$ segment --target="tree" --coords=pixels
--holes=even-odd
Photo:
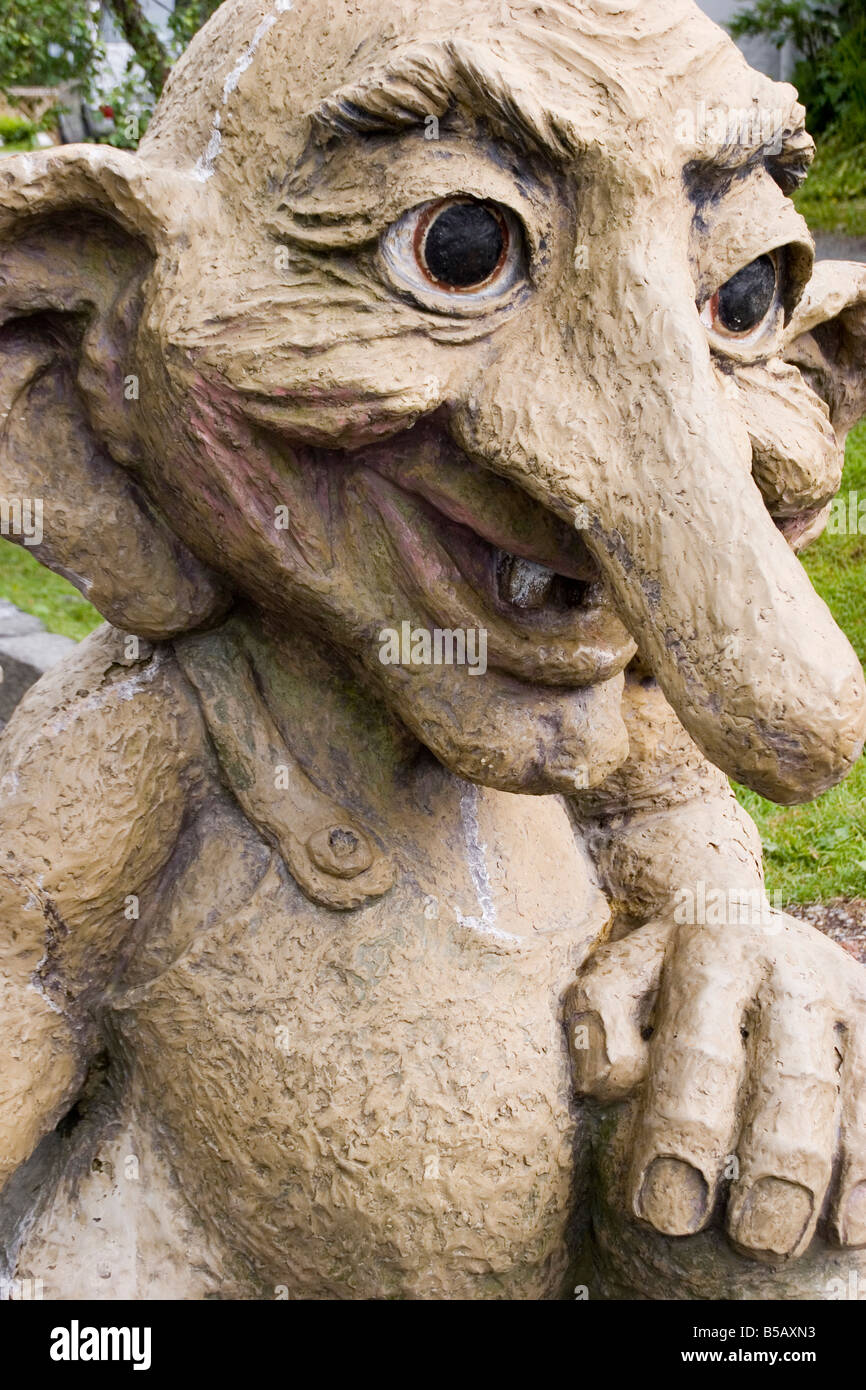
[[[146,76],[154,97],[159,97],[171,66],[171,58],[158,33],[146,18],[138,0],[110,0],[110,7],[127,42],[134,51],[136,59]]]
[[[102,50],[96,26],[99,5],[92,0],[0,0],[0,89],[20,85],[35,86],[53,86],[91,74],[98,64]]]
[[[74,80],[86,95],[94,96],[94,84],[98,82],[104,51],[99,35],[99,18],[104,6],[112,13],[123,36],[133,50],[134,59],[146,79],[151,104],[158,98],[171,66],[201,26],[216,9],[221,0],[177,0],[168,22],[171,38],[166,41],[145,15],[140,0],[0,0],[0,89],[23,85],[49,86]]]
[[[755,0],[752,4],[736,12],[729,26],[732,37],[759,36],[767,38],[779,48],[789,41],[802,57],[794,69],[793,80],[808,111],[810,127],[816,134],[834,129],[850,140],[866,140],[866,14],[862,0]]]
[[[134,51],[137,61],[145,73],[155,98],[159,96],[173,61],[188,45],[194,35],[220,4],[220,0],[176,0],[168,21],[173,40],[170,47],[163,42],[158,33],[145,16],[138,0],[107,0],[118,22],[126,40]]]
[[[219,6],[222,0],[175,0],[173,11],[168,21],[172,33],[177,54],[183,52],[193,37]]]

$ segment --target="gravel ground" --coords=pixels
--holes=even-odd
[[[847,900],[839,898],[824,903],[791,905],[784,909],[791,915],[809,922],[820,929],[840,944],[862,963],[866,965],[866,899],[855,899]]]

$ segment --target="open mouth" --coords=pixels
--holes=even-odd
[[[364,466],[354,474],[355,482],[377,509],[413,590],[413,604],[432,626],[486,630],[488,665],[534,683],[576,687],[607,680],[625,667],[636,648],[617,616],[597,564],[579,534],[513,484],[475,465],[448,441],[415,432],[409,448],[391,440],[391,448],[365,452]]]
[[[575,567],[581,574],[564,574],[541,562],[492,543],[471,526],[453,520],[444,513],[428,504],[428,511],[437,513],[436,522],[441,542],[466,578],[484,598],[486,604],[506,620],[527,630],[552,635],[558,632],[566,633],[577,618],[599,605],[602,598],[601,576],[596,563],[579,539],[575,538]]]
[[[567,613],[586,603],[589,590],[589,582],[568,578],[536,562],[497,549],[495,553],[496,589],[501,602],[526,613],[562,612]]]

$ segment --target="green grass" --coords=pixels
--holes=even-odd
[[[784,902],[824,901],[835,896],[866,897],[866,758],[862,757],[846,781],[809,804],[782,808],[742,788],[736,788],[738,798],[757,822],[764,846],[768,889],[779,891]],[[802,558],[815,586],[850,639],[862,662],[866,663],[866,535],[824,535]],[[866,499],[866,421],[849,435],[841,496],[855,490],[860,499]]]
[[[12,114],[8,115],[0,115],[0,140],[18,142],[28,139],[35,135],[37,128],[35,123],[24,117]]]
[[[780,891],[784,902],[818,901],[838,896],[866,896],[866,758],[861,758],[848,780],[808,805],[782,808],[738,786],[736,795],[757,822],[764,844],[768,888]],[[70,584],[47,571],[23,548],[0,539],[0,594],[26,611],[36,614],[48,629],[80,639],[103,620]],[[804,563],[818,592],[823,596],[866,665],[866,535],[825,535],[804,555]],[[866,421],[849,435],[841,496],[853,490],[866,500]]]
[[[0,156],[26,152],[40,148],[39,134],[54,125],[55,119],[54,112],[49,112],[38,122],[33,122],[26,118],[15,114],[0,115]]]
[[[80,640],[104,620],[71,584],[46,569],[23,547],[2,538],[0,542],[0,596],[9,600],[21,609],[39,617],[48,630]]]
[[[817,154],[803,188],[794,195],[794,201],[812,231],[840,232],[855,236],[866,236],[866,143],[850,144],[839,135],[827,135],[818,142]]]

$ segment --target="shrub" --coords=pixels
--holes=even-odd
[[[817,135],[834,129],[850,144],[866,140],[866,13],[862,0],[755,0],[736,13],[729,26],[732,37],[759,36],[769,39],[778,49],[790,41],[801,56],[794,69],[792,79],[808,112],[810,129]]]

